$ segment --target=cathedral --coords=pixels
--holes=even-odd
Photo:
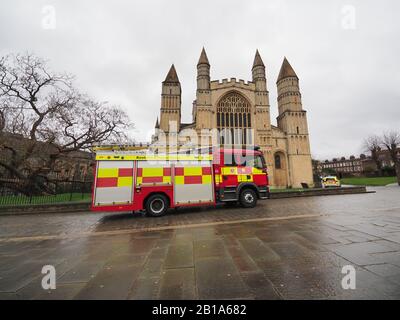
[[[267,163],[270,185],[277,187],[301,187],[301,183],[313,184],[313,180],[310,147],[306,112],[302,106],[301,96],[298,77],[286,58],[284,58],[276,83],[278,95],[277,101],[279,113],[276,126],[271,124],[269,94],[267,84],[265,66],[257,49],[252,68],[252,81],[237,80],[234,78],[218,80],[211,80],[210,73],[210,63],[203,47],[197,66],[197,84],[196,99],[193,103],[192,110],[192,123],[181,123],[181,85],[174,65],[172,65],[162,85],[160,117],[156,120],[155,131],[152,141],[153,146],[161,145],[160,133],[163,133],[166,142],[171,135],[179,136],[177,146],[187,144],[190,135],[184,132],[195,132],[197,136],[197,144],[202,146],[207,145],[235,146],[258,145],[263,152]],[[212,136],[215,131],[221,133],[216,143]]]

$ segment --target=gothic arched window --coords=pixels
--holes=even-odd
[[[240,94],[236,92],[229,92],[220,100],[217,106],[217,128],[221,133],[221,130],[228,128],[239,133],[240,135],[234,134],[235,140],[233,143],[238,144],[248,144],[252,143],[251,138],[247,129],[251,127],[250,103]],[[225,139],[224,143],[221,140],[221,144],[225,144],[223,143],[229,144],[229,140]]]
[[[281,156],[278,154],[276,154],[275,157],[275,169],[280,169],[282,168],[281,161]]]

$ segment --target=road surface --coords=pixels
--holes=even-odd
[[[76,213],[0,216],[0,299],[259,299],[400,299],[400,187],[375,188],[377,193],[281,199],[262,201],[253,209],[228,206],[171,210],[167,216],[160,218],[148,218],[139,213]],[[54,265],[56,273],[56,290],[44,290],[41,285],[43,275],[41,271],[44,265]],[[342,267],[354,266],[356,289],[342,289]]]

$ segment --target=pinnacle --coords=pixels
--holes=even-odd
[[[165,82],[178,82],[179,84],[179,80],[173,63],[164,81]]]
[[[258,49],[257,48],[253,64],[253,67],[251,68],[255,68],[256,66],[260,66],[265,67],[265,66],[259,53]]]
[[[294,77],[298,78],[294,70],[286,58],[285,56],[280,70],[280,72],[277,81],[278,82],[283,79],[289,77]]]
[[[205,64],[210,65],[208,59],[206,52],[204,48],[203,46],[199,60],[197,65],[201,64]]]

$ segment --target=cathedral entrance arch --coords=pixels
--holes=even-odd
[[[279,151],[274,154],[274,185],[276,186],[283,187],[287,187],[288,183],[287,182],[287,163],[285,154],[281,151]]]

